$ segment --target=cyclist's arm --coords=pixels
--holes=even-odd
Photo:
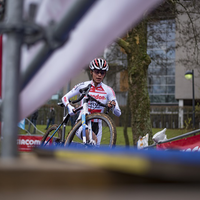
[[[110,101],[114,100],[116,105],[114,107],[112,110],[114,115],[116,115],[118,118],[121,114],[121,111],[119,107],[119,105],[116,98],[115,93],[112,88],[109,87],[108,98],[109,102]]]
[[[79,90],[84,87],[84,83],[80,83],[78,84],[71,90],[66,94],[62,97],[62,101],[65,106],[68,106],[69,104],[69,102],[70,98],[71,98],[75,96],[80,94]]]
[[[78,92],[74,90],[74,88],[62,97],[62,101],[65,106],[68,106],[70,98],[74,97],[75,95],[80,94]]]
[[[79,93],[78,85],[76,86],[70,91],[62,97],[62,101],[64,105],[68,108],[68,112],[70,115],[74,115],[74,110],[75,108],[71,105],[69,101],[70,99],[71,98],[81,93]]]
[[[121,111],[118,104],[117,100],[115,98],[115,101],[116,105],[114,106],[113,113],[115,115],[118,117],[121,115]]]

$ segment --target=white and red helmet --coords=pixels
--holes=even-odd
[[[89,67],[92,71],[93,70],[95,69],[108,71],[109,69],[109,67],[106,61],[107,60],[105,60],[101,58],[96,58],[90,62]]]

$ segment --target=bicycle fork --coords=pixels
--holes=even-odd
[[[86,115],[89,114],[88,109],[88,103],[89,99],[87,97],[83,99],[83,106],[82,121],[82,132],[83,138],[83,142],[85,145],[87,141],[86,138]],[[91,141],[92,137],[92,132],[91,121],[89,121],[87,125],[88,126],[89,136],[89,141]]]

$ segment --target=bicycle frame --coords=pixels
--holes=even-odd
[[[100,105],[107,108],[107,112],[108,114],[109,110],[108,106],[103,104],[97,100],[93,97],[88,94],[91,87],[91,85],[87,85],[89,86],[85,88],[81,91],[82,93],[81,97],[78,97],[80,98],[70,103],[76,103],[82,100],[83,98],[83,106],[81,106],[75,109],[74,112],[75,113],[80,110],[82,110],[81,121],[82,119],[82,135],[83,143],[85,144],[87,143],[86,134],[86,115],[89,114],[88,107],[88,102],[91,100],[96,102]],[[66,109],[62,103],[59,103],[60,106],[64,107],[64,117],[62,122],[61,123],[50,137],[44,144],[45,147],[54,136],[61,126],[63,126],[60,145],[61,144],[64,144],[65,140],[65,131],[66,125],[70,117],[70,113],[66,115]],[[89,134],[89,142],[93,142],[93,137],[92,139],[93,134],[91,122],[90,120],[87,126]]]
[[[88,102],[86,98],[84,98],[83,101],[83,106],[82,121],[82,126],[83,130],[82,128],[83,139],[83,143],[86,143],[86,115],[88,112],[88,105],[87,104]]]
[[[83,138],[83,142],[85,145],[87,141],[86,141],[86,115],[89,114],[88,109],[88,105],[89,99],[88,97],[84,97],[83,102],[83,111],[81,119],[82,117],[82,130]],[[87,125],[88,125],[89,137],[89,141],[90,141],[94,140],[92,138],[92,130],[91,121],[89,121],[89,123]]]
[[[44,145],[45,147],[47,143],[48,144],[51,139],[52,139],[55,134],[63,124],[62,136],[61,140],[61,144],[65,142],[65,128],[68,121],[70,117],[70,116],[68,113],[64,118],[60,125],[58,127],[47,141],[47,142],[44,143]]]

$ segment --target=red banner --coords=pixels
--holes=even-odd
[[[42,136],[32,135],[19,135],[17,140],[18,148],[19,151],[32,151],[32,148],[36,146],[40,145],[42,138]]]
[[[200,151],[200,135],[195,135],[197,136],[194,136],[178,140],[170,142],[168,142],[157,145],[157,149],[176,149],[184,151]]]

